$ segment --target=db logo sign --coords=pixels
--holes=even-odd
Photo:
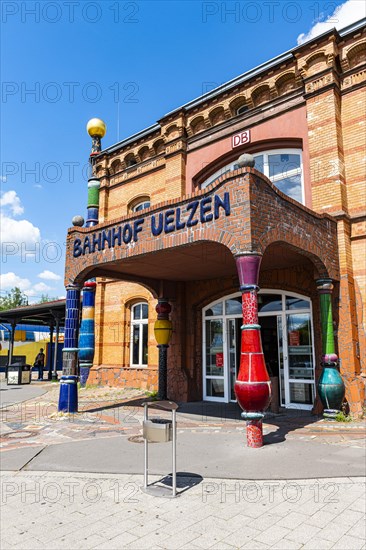
[[[250,142],[250,130],[247,130],[240,133],[236,134],[232,136],[232,148],[234,148],[245,144]]]

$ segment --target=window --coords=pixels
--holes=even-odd
[[[131,310],[131,343],[130,362],[131,366],[147,366],[148,360],[148,303],[138,303],[133,306]]]
[[[244,113],[249,110],[247,105],[243,105],[241,106],[237,109],[236,114],[239,115]]]
[[[255,168],[267,176],[276,187],[285,194],[299,202],[304,204],[302,165],[301,150],[293,149],[286,149],[284,150],[273,150],[264,152],[257,155],[253,155],[255,160]]]
[[[282,150],[276,149],[259,153],[253,155],[255,160],[255,168],[269,178],[272,183],[281,191],[285,194],[303,204],[304,204],[304,196],[302,166],[302,154],[300,149],[284,149]],[[221,176],[227,172],[237,169],[237,160],[224,166],[214,173],[201,184],[201,189],[205,188]]]
[[[133,212],[138,212],[142,210],[150,207],[150,200],[148,199],[142,201],[137,203],[132,209]]]

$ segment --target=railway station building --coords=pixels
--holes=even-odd
[[[334,29],[255,68],[171,112],[146,129],[93,156],[94,177],[100,182],[98,223],[84,227],[76,225],[68,230],[65,285],[81,291],[86,281],[95,278],[95,354],[87,382],[156,390],[159,355],[154,330],[158,300],[170,304],[165,316],[173,323],[169,344],[167,379],[168,397],[176,401],[213,401],[226,403],[235,400],[234,387],[240,363],[243,288],[248,283],[240,267],[255,260],[259,276],[248,282],[260,288],[257,295],[258,319],[267,371],[276,384],[281,407],[322,411],[317,388],[324,348],[321,311],[321,293],[331,295],[331,331],[351,413],[360,413],[364,404],[366,371],[366,254],[365,111],[366,49],[365,20],[339,31]]]

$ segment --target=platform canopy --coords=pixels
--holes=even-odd
[[[31,305],[24,306],[4,311],[0,311],[0,323],[7,323],[23,324],[36,325],[43,325],[48,326],[55,323],[56,318],[58,318],[61,325],[63,325],[65,320],[65,309],[66,299]]]

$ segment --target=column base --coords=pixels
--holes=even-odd
[[[90,367],[88,366],[81,366],[80,364],[80,378],[79,376],[80,383],[80,387],[85,389],[87,382],[90,372]]]
[[[251,448],[259,448],[263,446],[263,430],[262,419],[258,420],[248,420],[246,425],[247,435],[247,446]]]
[[[60,391],[58,409],[59,412],[76,413],[78,412],[78,395],[77,380],[77,376],[72,375],[70,376],[62,376],[60,380]]]

